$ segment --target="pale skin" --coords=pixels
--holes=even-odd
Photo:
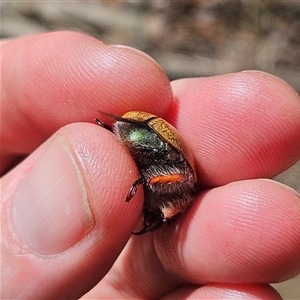
[[[1,144],[2,192],[1,223],[2,247],[1,254],[2,290],[1,298],[20,299],[66,299],[71,298],[96,299],[110,298],[117,299],[225,299],[281,299],[269,283],[283,281],[300,273],[300,195],[290,188],[268,179],[285,170],[300,159],[300,98],[287,83],[266,73],[251,71],[206,78],[182,79],[170,83],[161,68],[149,57],[130,48],[106,45],[88,36],[70,32],[59,32],[23,37],[2,42],[1,123]],[[139,236],[131,236],[130,232],[141,228],[142,187],[128,204],[125,199],[131,185],[138,177],[138,171],[130,156],[113,134],[93,123],[98,109],[118,116],[129,110],[143,110],[163,117],[175,126],[186,140],[195,156],[199,181],[199,191],[193,206],[169,225],[164,225],[157,231]],[[86,218],[73,215],[73,199],[80,201],[84,197]],[[6,174],[20,156],[29,156]],[[46,216],[38,219],[44,208],[44,201],[48,206]],[[60,210],[60,205],[66,201],[68,210]],[[54,221],[44,223],[50,214]],[[72,160],[66,159],[66,153],[71,153]],[[50,160],[41,164],[40,160],[46,157]],[[43,204],[30,200],[43,199]]]

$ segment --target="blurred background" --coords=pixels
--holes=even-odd
[[[68,1],[57,2],[51,1],[28,2],[24,1],[6,1],[1,3],[1,38],[10,38],[30,34],[56,30],[72,30],[87,33],[107,43],[122,44],[137,48],[149,54],[160,64],[171,80],[184,77],[208,76],[250,69],[261,70],[272,74],[284,80],[300,94],[300,0],[292,1],[283,0],[269,1],[240,0],[232,1],[203,1],[199,0],[177,1],[166,0],[156,1],[147,0],[125,1],[83,1]],[[284,299],[300,299],[300,276],[274,286]],[[290,186],[300,192],[300,161],[288,170],[276,177],[275,179]]]

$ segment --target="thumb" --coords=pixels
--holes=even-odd
[[[141,192],[129,203],[125,203],[125,198],[130,185],[136,180],[138,172],[130,156],[110,132],[91,124],[79,123],[64,127],[12,171],[1,179],[2,193],[2,207],[1,211],[3,248],[2,253],[2,298],[59,298],[78,297],[83,294],[104,276],[122,250],[136,224],[141,206]]]

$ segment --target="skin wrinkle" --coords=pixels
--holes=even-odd
[[[251,127],[251,134],[249,134],[249,123],[256,124],[256,120],[252,120],[253,117],[250,118],[246,112],[253,109],[254,103],[243,98],[243,101],[239,101],[240,96],[249,92],[243,88],[243,84],[237,84],[235,77],[229,85],[233,85],[235,88],[231,90],[234,96],[231,98],[232,94],[227,97],[225,102],[230,103],[234,98],[234,113],[230,110],[225,111],[225,117],[227,112],[228,118],[224,117],[224,111],[222,106],[219,111],[218,108],[215,113],[218,115],[219,112],[221,115],[220,118],[216,117],[216,120],[221,120],[221,127],[219,122],[218,125],[218,129],[220,138],[222,138],[224,135],[229,137],[228,142],[228,148],[230,149],[232,145],[236,145],[236,148],[232,149],[234,153],[239,153],[246,157],[253,157],[259,147],[256,142],[257,137]],[[230,129],[230,123],[233,122],[240,125],[239,131],[247,135],[247,141],[253,141],[248,149],[239,147],[240,141],[240,137],[237,135],[231,135],[231,131],[232,132],[236,131],[236,127]],[[264,114],[263,110],[261,113],[256,114],[256,118],[260,119]],[[232,120],[232,116],[236,116],[234,120]],[[243,124],[247,124],[247,128],[246,126],[245,129]],[[261,132],[261,127],[266,127],[261,125],[260,130]],[[240,110],[240,114],[236,113]],[[269,140],[266,138],[265,142]],[[251,92],[250,91],[251,96],[253,96]],[[224,129],[222,132],[222,127]],[[240,82],[241,80],[237,80]]]
[[[183,236],[183,235],[179,227],[179,223],[174,229],[175,224],[170,224],[173,228],[169,228],[164,234],[160,235],[158,239],[154,240],[154,245],[155,245],[154,249],[156,250],[156,256],[163,269],[164,269],[166,274],[164,276],[165,280],[168,280],[169,277],[173,278],[173,281],[177,282],[177,288],[185,284],[184,282],[188,283],[187,278],[185,278],[185,270],[187,269],[185,253],[184,246],[184,237],[179,244],[177,240],[175,240],[168,238],[164,238],[168,235],[168,231],[171,230],[173,231],[175,236],[177,236],[176,231],[179,235]],[[182,274],[179,274],[178,271],[180,269],[184,270]],[[189,270],[191,271],[191,267]]]
[[[139,298],[144,298],[140,295],[146,295],[144,296],[151,299],[154,298],[158,298],[164,295],[165,292],[160,292],[160,289],[164,290],[164,287],[168,287],[168,281],[170,281],[170,288],[174,277],[171,272],[169,276],[165,276],[165,268],[163,263],[162,265],[162,260],[158,258],[158,257],[148,264],[144,264],[148,262],[147,261],[139,263],[135,263],[140,260],[135,256],[133,257],[129,254],[123,261],[121,269],[123,269],[125,274],[130,277],[133,276],[130,280],[125,280],[125,282],[132,282],[132,284],[128,283],[130,287]],[[156,250],[156,243],[151,245],[147,244],[141,244],[140,240],[145,238],[142,236],[136,238],[134,237],[129,243],[126,248],[134,247],[134,245],[138,243],[140,251],[138,255],[142,257],[157,256],[161,251]],[[149,273],[153,273],[153,276],[150,278],[141,274],[139,278],[139,285],[136,285],[135,273],[141,268],[144,270],[152,271]],[[164,285],[160,288],[157,284],[160,277],[164,277]],[[149,292],[148,287],[153,281],[153,285],[157,287]],[[158,242],[158,247],[161,247]],[[120,279],[118,276],[116,278]]]
[[[173,288],[173,284],[169,284],[175,279],[173,274],[171,273],[173,272],[168,272],[168,268],[165,266],[168,266],[167,260],[165,260],[160,257],[160,253],[162,253],[162,251],[158,249],[160,248],[169,249],[167,248],[163,247],[164,243],[159,243],[154,239],[151,240],[151,245],[149,244],[147,249],[151,249],[155,251],[155,264],[149,262],[150,265],[146,269],[150,268],[158,271],[153,272],[152,280],[150,279],[145,282],[145,285],[144,290],[142,294],[147,295],[147,293],[149,298],[158,297],[162,297],[165,293],[164,291],[163,294],[161,290],[157,284],[158,279],[164,279],[164,285],[163,290],[167,289],[167,287]],[[156,291],[151,291],[150,295],[148,291],[148,287],[149,281],[151,282],[152,281],[154,286],[158,286]],[[169,263],[173,264],[175,262],[173,261]],[[151,250],[147,250],[145,251],[149,251]],[[155,294],[156,296],[153,295]]]
[[[234,251],[230,257],[232,258],[233,262],[233,264],[237,266],[237,267],[240,266],[240,267],[244,265],[244,262],[235,258]],[[256,261],[260,261],[260,259],[263,263],[265,259],[264,256],[262,256],[258,255],[256,259],[253,260]],[[236,253],[239,257],[241,250],[238,246],[237,249]],[[255,211],[251,212],[253,211],[250,211],[252,216],[256,216],[255,212],[257,209],[255,208]],[[245,224],[244,228],[248,230],[246,231],[251,231],[251,227],[249,230],[248,226],[245,226],[248,224]],[[230,245],[233,249],[230,248],[230,253],[231,251],[231,250],[235,250],[234,246]],[[249,191],[250,195],[251,195],[251,186],[249,186]],[[247,196],[251,200],[252,199],[256,199],[251,196]],[[182,251],[178,251],[181,253],[185,253],[184,248]],[[234,270],[232,270],[231,269],[230,274],[234,273]],[[248,245],[246,244],[245,244],[247,251],[250,251],[247,249]],[[274,258],[270,258],[271,263],[272,262]],[[268,249],[268,244],[266,240],[266,245]],[[226,264],[230,263],[231,258]],[[270,235],[272,236],[273,233],[271,231]],[[235,224],[233,224],[233,228],[235,228]],[[235,279],[239,280],[239,276]],[[248,265],[247,261],[249,260],[247,258],[246,263]],[[254,267],[253,271],[255,271],[255,268],[257,267]],[[166,259],[162,258],[163,261],[166,261],[164,260]],[[272,223],[270,220],[270,224],[272,225]],[[172,258],[173,261],[173,257],[171,255],[171,259]],[[287,240],[287,244],[289,241],[290,240]],[[245,275],[248,273],[249,269],[248,269],[247,273]],[[285,251],[283,248],[282,251]],[[232,215],[232,211],[231,209],[231,213]],[[256,251],[256,253],[258,252],[260,251]],[[254,206],[255,207],[258,207],[256,206],[258,205]],[[242,223],[240,224],[243,224],[243,220]],[[264,248],[263,244],[262,247]],[[247,195],[248,193],[248,192],[246,193]],[[250,205],[251,201],[249,203]],[[243,202],[242,205],[244,205]],[[229,215],[231,214],[229,213],[228,213]],[[169,250],[168,253],[170,253]],[[169,261],[167,260],[166,260],[167,262]],[[191,270],[191,268],[188,269]],[[258,218],[257,220],[259,221]],[[203,271],[205,272],[204,269]],[[264,278],[263,280],[265,280]],[[262,196],[263,198],[263,195]],[[248,218],[249,220],[249,217]],[[251,222],[250,223],[251,225]],[[255,252],[254,253],[255,255]],[[177,264],[178,266],[178,263]],[[237,269],[238,271],[238,268]],[[233,278],[232,279],[233,281]]]
[[[228,118],[224,117],[224,112],[221,108],[215,107],[215,113],[213,113],[217,115],[212,115],[213,119],[218,120],[218,123],[216,123],[216,127],[218,127],[218,131],[219,138],[214,136],[210,134],[210,128],[208,131],[204,131],[204,135],[206,132],[207,142],[206,146],[209,148],[209,145],[215,144],[220,139],[224,139],[224,136],[228,136],[228,145],[224,144],[222,146],[226,149],[233,153],[237,153],[236,157],[241,157],[241,165],[245,158],[250,156],[253,150],[253,149],[249,148],[248,152],[246,149],[239,146],[240,140],[241,138],[231,134],[231,132],[235,132],[227,124],[232,122],[232,115],[236,115],[231,112],[232,111],[225,110],[225,117],[227,111]],[[241,112],[244,108],[244,103],[241,103]],[[220,111],[220,118],[218,116],[218,111]],[[237,124],[243,124],[238,120]],[[245,132],[242,128],[239,130]],[[245,117],[244,112],[242,117]],[[233,147],[236,145],[236,148]],[[243,157],[240,156],[245,156]]]
[[[270,246],[270,241],[272,244],[272,241],[277,239],[274,239],[274,235],[276,235],[276,230],[274,233],[274,230],[270,231],[271,228],[273,228],[273,223],[271,219],[267,224],[268,229],[270,230],[265,233],[264,234],[264,238],[261,239],[261,247],[264,248],[268,249]],[[270,265],[272,265],[273,260],[274,262],[274,257],[267,258],[264,256],[260,256],[255,253],[259,252],[257,251],[257,247],[253,249],[254,251],[251,251],[251,243],[250,242],[247,246],[247,251],[249,254],[252,252],[252,255],[255,255],[255,259],[251,259],[254,261],[261,261],[270,260]],[[290,244],[288,239],[280,233],[278,239],[282,241],[282,244]],[[284,220],[288,215],[287,216],[283,216],[279,215],[280,217],[279,221],[274,215],[274,217],[275,221],[280,223],[285,224]],[[259,224],[260,223],[260,219],[247,218],[246,220],[250,220],[254,221],[253,224],[255,223]],[[251,210],[251,216],[254,217],[259,215],[255,211]],[[245,223],[245,229],[247,229],[251,228],[249,224]],[[277,253],[278,256],[281,256],[281,252],[285,253],[283,248],[282,250]],[[251,194],[252,192],[249,188],[248,192],[246,189],[247,194]],[[233,224],[233,228],[237,228],[238,227],[235,222],[235,224]],[[273,238],[271,239],[265,239],[268,235]],[[279,270],[282,269],[281,265],[280,267],[279,265]],[[283,219],[283,222],[280,222],[280,220],[281,219]],[[278,207],[274,206],[274,210]],[[273,268],[270,272],[274,272]],[[244,225],[243,221],[240,223]],[[272,206],[270,209],[272,210]],[[256,234],[253,236],[257,236]],[[257,227],[256,225],[254,228]],[[244,201],[243,204],[244,206]],[[239,251],[241,250],[240,248]],[[241,218],[242,219],[242,215]]]
[[[253,108],[252,99],[260,95],[262,91],[268,90],[268,86],[264,88],[263,84],[266,80],[259,81],[254,77],[250,77],[248,73],[239,73],[233,74],[231,80],[227,84],[223,85],[221,83],[221,89],[225,88],[227,91],[227,95],[226,102],[230,102],[230,99],[234,99],[234,104],[239,103],[246,107]],[[243,99],[241,103],[239,99]]]

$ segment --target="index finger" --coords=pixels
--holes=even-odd
[[[92,37],[73,32],[54,32],[38,35],[29,36],[5,42],[2,46],[2,59],[1,64],[2,72],[1,95],[2,116],[1,138],[2,144],[2,155],[19,154],[29,153],[48,137],[61,127],[69,123],[80,121],[92,122],[97,115],[97,109],[116,114],[120,114],[129,110],[149,110],[160,115],[165,114],[172,101],[172,94],[169,80],[163,71],[151,58],[139,51],[131,48],[111,45],[106,45]]]

